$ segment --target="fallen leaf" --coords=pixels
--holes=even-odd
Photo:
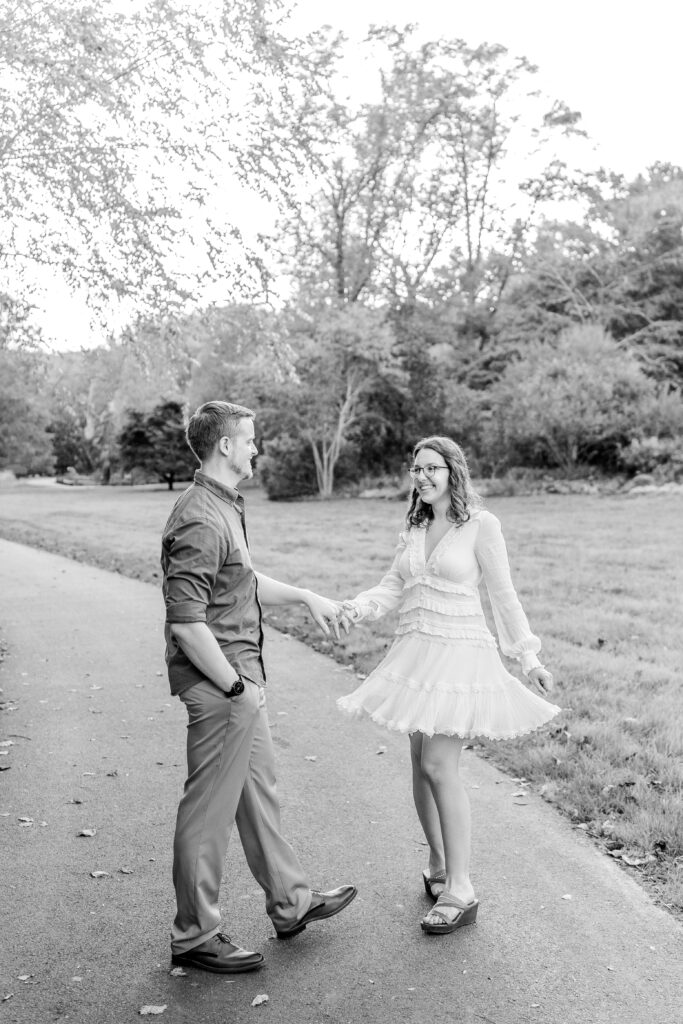
[[[318,761],[317,760],[317,756],[315,755],[305,755],[305,760],[312,762]]]
[[[167,1007],[167,1004],[165,1004],[160,1006],[148,1005],[141,1007],[139,1013],[141,1015],[158,1015],[163,1014]]]
[[[265,1003],[269,1001],[269,996],[266,994],[258,994],[253,1000],[251,1004],[253,1006],[257,1006]]]
[[[123,867],[118,870],[122,874],[132,874],[134,873],[132,869],[125,867]]]
[[[657,858],[652,854],[643,854],[626,852],[621,855],[622,862],[630,866],[642,866],[654,862]]]
[[[182,967],[176,967],[170,970],[170,975],[173,977],[186,977],[187,974]]]
[[[0,771],[4,771],[11,770],[11,766],[9,765],[0,765]]]
[[[12,998],[13,998],[14,994],[10,992],[2,996],[2,998],[0,1001],[4,1002]]]
[[[513,798],[522,797],[526,796],[527,792],[523,790],[515,791],[512,795]]]
[[[18,975],[18,980],[25,982],[34,976],[31,974],[24,974],[19,976]]]
[[[566,894],[561,897],[562,899],[567,901],[571,901],[573,897],[570,894]]]
[[[94,837],[96,834],[96,828],[85,828],[80,831],[77,835],[80,837]]]
[[[375,754],[380,755],[384,754],[387,751],[387,747],[384,745],[380,745],[377,750]]]
[[[97,879],[105,877],[109,877],[109,873],[105,871],[99,870],[94,871],[90,872],[91,877]]]
[[[22,816],[18,818],[18,821],[24,823],[33,823],[33,819],[29,817],[23,816]]]
[[[9,747],[15,744],[13,740],[3,740],[5,741],[0,741],[0,747]]]

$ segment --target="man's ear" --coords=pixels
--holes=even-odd
[[[221,454],[226,456],[230,456],[230,446],[231,442],[229,437],[225,436],[222,436],[219,441],[218,449]]]

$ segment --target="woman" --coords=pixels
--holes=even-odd
[[[347,623],[378,618],[396,608],[400,609],[396,638],[385,658],[356,691],[337,701],[340,708],[353,715],[366,714],[386,728],[410,734],[415,807],[429,846],[429,864],[423,875],[425,890],[436,903],[420,924],[424,932],[441,935],[476,921],[478,904],[469,875],[470,843],[470,809],[467,795],[458,773],[463,741],[480,736],[499,739],[522,735],[550,720],[561,709],[532,692],[505,669],[483,615],[478,588],[485,581],[503,653],[518,659],[528,680],[544,694],[552,689],[552,676],[537,660],[541,642],[532,633],[511,581],[506,549],[498,519],[482,508],[472,486],[465,457],[458,444],[446,437],[429,437],[416,443],[410,473],[414,483],[407,515],[407,530],[401,534],[392,567],[377,586],[343,603]]]

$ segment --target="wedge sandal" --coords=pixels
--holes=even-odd
[[[469,903],[465,903],[450,893],[444,891],[438,898],[434,906],[427,916],[436,915],[440,918],[442,923],[433,923],[423,919],[420,926],[424,932],[430,934],[448,934],[464,926],[473,924],[476,920],[479,901],[475,899]],[[447,908],[456,908],[459,912],[453,917],[443,912]]]
[[[428,897],[434,901],[438,900],[438,895],[434,893],[432,886],[435,884],[439,884],[444,885],[446,880],[446,872],[445,869],[435,873],[434,875],[430,876],[427,870],[424,870],[422,874],[425,891]]]

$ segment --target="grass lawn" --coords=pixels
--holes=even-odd
[[[674,494],[637,497],[544,495],[536,497],[492,499],[486,504],[503,522],[517,588],[533,628],[543,639],[543,659],[557,679],[554,700],[567,709],[563,717],[527,739],[481,744],[481,752],[548,799],[644,882],[657,899],[674,912],[683,913],[683,702],[680,678],[683,655],[681,605],[683,570],[683,500]],[[256,487],[245,491],[254,564],[269,575],[337,597],[348,597],[376,582],[389,565],[404,512],[400,503],[361,499],[270,503]],[[159,582],[159,535],[176,494],[160,488],[82,488],[25,484],[0,490],[0,536],[149,581]],[[268,621],[367,674],[391,642],[394,619],[361,627],[337,645],[320,637],[301,609],[280,609]]]

